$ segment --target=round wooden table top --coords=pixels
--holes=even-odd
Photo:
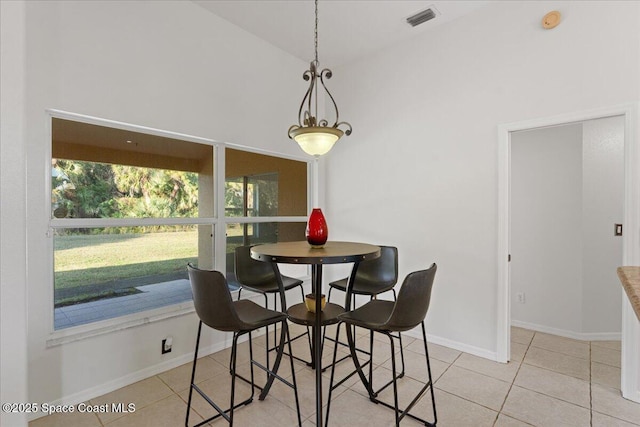
[[[259,261],[295,264],[332,264],[354,262],[375,259],[380,256],[380,247],[375,245],[351,242],[339,242],[329,241],[321,248],[312,248],[307,241],[297,241],[293,242],[283,242],[271,244],[258,245],[251,248],[251,257]]]

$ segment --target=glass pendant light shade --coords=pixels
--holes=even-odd
[[[317,156],[323,155],[330,151],[333,146],[343,134],[342,130],[336,128],[322,127],[302,127],[291,131],[291,136],[299,145],[304,152],[310,155]]]

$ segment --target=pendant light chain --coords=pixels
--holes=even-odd
[[[315,65],[312,67],[315,69],[315,67],[319,67],[318,54],[318,0],[315,0],[315,29],[314,34],[315,56]],[[315,109],[315,113],[314,124],[319,120],[318,113],[318,90],[317,85],[311,94],[316,96],[314,98]],[[314,80],[317,79],[317,75],[314,75]],[[319,71],[314,69],[314,74]]]
[[[315,62],[318,63],[318,0],[315,0],[315,31],[314,35],[315,55]]]

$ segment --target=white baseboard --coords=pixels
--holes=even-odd
[[[185,354],[132,373],[123,376],[107,382],[60,398],[49,402],[52,405],[75,405],[89,400],[161,373],[192,361],[194,353],[190,352]],[[231,346],[231,339],[226,339],[207,347],[201,347],[198,352],[200,357],[204,357],[224,349]],[[260,305],[263,303],[261,294],[253,293],[250,293],[242,299],[249,299]],[[48,414],[39,412],[29,414],[29,421],[39,418]],[[253,337],[255,337],[265,334],[262,328],[254,332]],[[249,336],[241,336],[238,341],[239,343],[247,340]],[[236,299],[236,293],[233,298]]]
[[[427,339],[429,343],[432,343],[450,348],[467,353],[494,361],[497,361],[497,353],[481,348],[430,334],[427,334]],[[415,329],[402,334],[422,340],[422,333],[417,329]]]
[[[190,362],[193,360],[193,353],[188,353],[155,365],[126,375],[111,381],[81,391],[61,398],[51,402],[50,405],[76,405],[81,403],[140,381]],[[205,357],[216,352],[223,350],[227,347],[227,340],[198,350],[199,357]],[[29,421],[48,415],[47,413],[38,412],[30,414]]]
[[[60,398],[50,402],[50,405],[75,405],[95,398],[156,375],[190,362],[193,360],[193,353],[190,352],[185,354],[132,373],[123,376],[99,385]],[[207,347],[200,347],[198,353],[199,357],[205,357],[231,346],[231,339],[225,339]],[[29,421],[39,418],[48,414],[39,412],[29,414]],[[264,329],[262,328],[254,332],[253,338],[264,334]],[[248,334],[239,338],[238,343],[245,342],[248,338]],[[258,299],[260,295],[256,294],[249,297],[249,299]]]
[[[622,396],[626,399],[637,403],[640,403],[640,390],[627,396]]]
[[[545,333],[556,335],[567,338],[584,341],[598,341],[621,340],[621,332],[584,333],[555,328],[516,320],[511,320],[511,326],[514,326]]]

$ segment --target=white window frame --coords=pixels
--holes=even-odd
[[[47,146],[47,164],[45,201],[49,227],[48,238],[48,283],[47,290],[50,310],[47,320],[50,333],[47,342],[47,348],[87,338],[166,319],[185,315],[194,312],[193,300],[81,325],[57,330],[54,329],[54,263],[53,230],[67,228],[119,227],[166,225],[211,225],[214,233],[213,243],[214,269],[221,271],[226,271],[226,258],[217,254],[226,254],[226,226],[230,223],[293,222],[306,222],[308,216],[240,217],[225,217],[224,193],[225,189],[225,149],[227,148],[303,162],[307,164],[307,212],[313,204],[316,184],[317,163],[308,158],[295,156],[189,135],[53,109],[49,109],[47,122],[49,139]],[[175,139],[212,146],[214,159],[214,216],[193,218],[142,218],[138,219],[118,218],[71,218],[67,219],[51,218],[51,194],[52,122],[54,118],[63,119]],[[309,281],[308,268],[306,275],[299,278]]]

